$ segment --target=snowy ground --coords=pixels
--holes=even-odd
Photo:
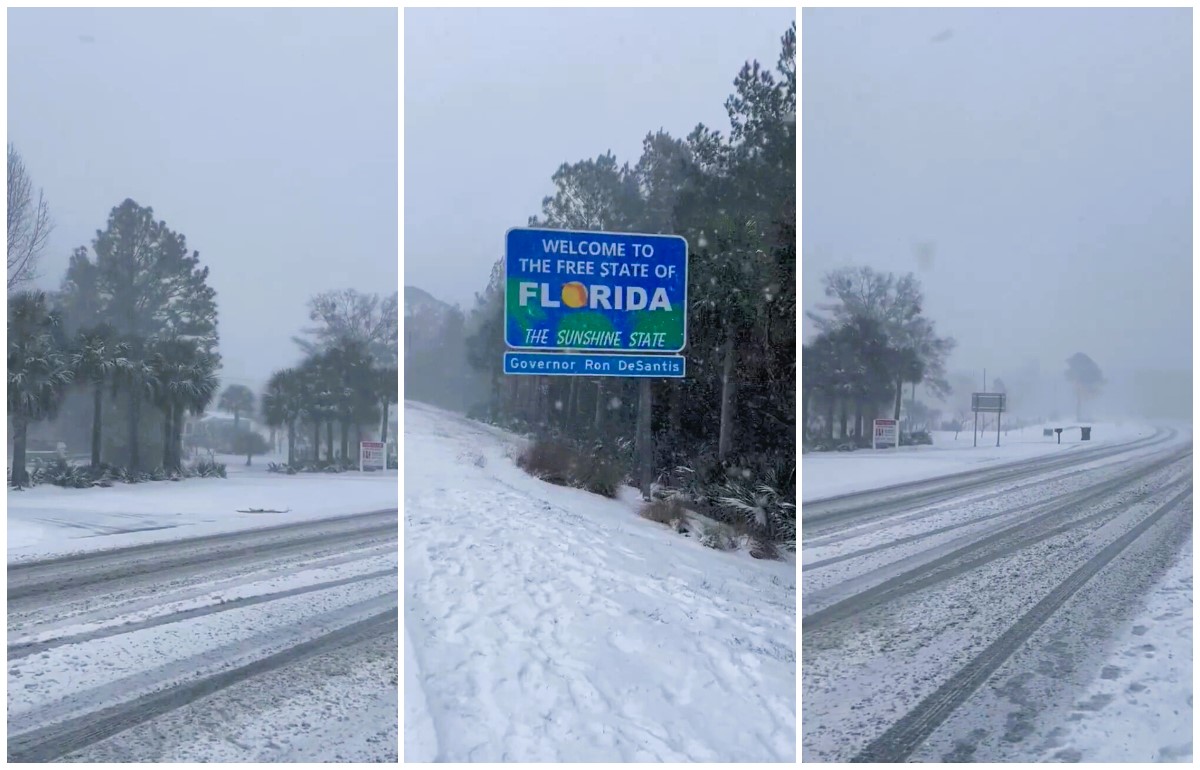
[[[1094,680],[1080,694],[1069,713],[1057,715],[1051,722],[1062,726],[1047,747],[1041,761],[1122,762],[1192,762],[1193,680],[1193,547],[1190,539],[1173,565],[1149,595],[1139,614],[1122,622],[1102,664],[1092,670]]]
[[[198,479],[75,491],[49,486],[9,494],[8,645],[8,754],[10,761],[398,761],[398,526],[396,474],[268,475],[263,467],[230,466],[230,479]],[[292,509],[287,514],[238,514],[250,507]]]
[[[803,538],[804,761],[1121,761],[1188,760],[1191,754],[1191,550],[1191,430],[1173,425],[1096,459],[1080,452],[1077,465],[999,477],[984,465],[985,484],[960,494],[889,498],[887,494],[867,493],[869,505],[829,510]]]
[[[283,475],[266,472],[267,458],[255,458],[254,465],[245,467],[244,458],[218,457],[227,464],[228,479],[193,478],[175,482],[147,482],[133,485],[117,484],[109,488],[67,489],[46,484],[7,494],[8,559],[10,563],[65,554],[180,539],[398,507],[398,471],[360,473]],[[237,513],[249,509],[279,510],[287,513]]]
[[[938,477],[977,469],[982,466],[1000,465],[1043,456],[1051,457],[1125,443],[1150,435],[1153,431],[1149,426],[1126,422],[1121,424],[1094,423],[1090,442],[1081,442],[1079,430],[1064,430],[1061,445],[1056,437],[1043,437],[1042,426],[1030,427],[1001,434],[1001,447],[995,447],[995,432],[987,433],[978,439],[979,446],[973,446],[971,429],[960,433],[937,431],[931,433],[934,445],[840,452],[810,452],[802,456],[802,500],[811,501],[862,490]]]
[[[743,552],[719,553],[637,516],[634,496],[613,500],[540,482],[515,467],[512,459],[520,440],[502,432],[411,401],[405,406],[405,761],[796,761],[796,575],[794,562],[758,562]]]

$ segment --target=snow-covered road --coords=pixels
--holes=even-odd
[[[398,663],[397,511],[392,510],[87,553],[63,558],[10,563],[8,578],[8,761],[397,761]]]
[[[1190,575],[1191,499],[1191,432],[1174,426],[1123,445],[1019,467],[991,468],[970,476],[846,498],[803,508],[803,760],[808,761],[1037,761],[1079,758],[1081,736],[1116,735],[1112,719],[1128,722],[1148,712],[1172,714],[1171,726],[1151,735],[1115,738],[1110,752],[1102,743],[1085,749],[1091,761],[1191,759],[1191,693],[1164,686],[1105,715],[1115,696],[1097,682],[1119,678],[1137,693],[1164,678],[1141,665],[1112,662],[1135,647],[1169,668],[1185,658],[1190,683],[1190,604],[1164,637],[1134,645],[1128,637],[1131,620],[1143,616],[1183,560]]]
[[[632,499],[609,500],[579,490],[556,487],[529,477],[512,463],[519,438],[410,401],[405,408],[405,761],[794,761],[796,757],[796,574],[794,561],[757,561],[744,552],[721,553],[638,517]]]

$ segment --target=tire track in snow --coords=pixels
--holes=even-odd
[[[1087,582],[1158,521],[1181,506],[1193,494],[1190,476],[1184,489],[1102,550],[1077,569],[1016,622],[999,638],[964,666],[947,681],[852,758],[853,762],[904,762],[922,742],[1072,596]]]
[[[201,680],[177,685],[139,697],[127,702],[104,708],[54,724],[16,735],[8,735],[8,762],[48,762],[91,745],[175,709],[205,697],[234,684],[332,649],[353,644],[380,634],[394,632],[398,619],[398,610],[391,609],[343,627],[314,639],[300,643],[242,666],[205,677]]]
[[[174,573],[193,574],[195,568],[221,567],[257,557],[306,552],[313,546],[343,546],[362,539],[398,537],[397,511],[393,510],[206,537],[96,552],[83,555],[8,565],[8,600],[10,604],[50,595],[60,598],[79,588],[90,592],[105,584],[148,579],[160,580]],[[187,555],[179,555],[184,548]]]
[[[1117,515],[1127,507],[1177,483],[1169,481],[1159,487],[1142,492],[1131,501],[1117,502],[1098,511],[1043,531],[1024,534],[1030,527],[1043,523],[1058,515],[1072,513],[1119,492],[1141,477],[1164,470],[1190,456],[1192,451],[1188,448],[1149,467],[1100,485],[1072,503],[1038,510],[1033,516],[960,547],[853,595],[804,616],[802,620],[802,634],[807,635],[838,621],[844,620],[943,582],[1055,536],[1112,515]]]
[[[1011,517],[1029,513],[1030,505],[1020,504],[992,513],[906,536],[889,540],[872,546],[815,561],[804,560],[801,571],[810,571],[917,541],[1003,517]],[[1080,495],[1090,493],[1089,487],[1074,489],[1044,500],[1033,507],[1033,511],[1042,511],[1071,504],[1078,504],[1081,500]],[[1058,482],[1089,473],[1105,473],[1110,467],[1078,470],[1052,479],[1038,481],[1005,491],[1009,494],[1037,487],[1048,481]],[[1121,486],[1130,483],[1148,472],[1144,465],[1140,465],[1116,478],[1109,477],[1100,482],[1108,487]],[[873,533],[854,532],[829,541],[822,540],[820,544],[805,544],[806,547],[819,547]],[[933,508],[919,516],[903,521],[907,523],[943,513],[945,509]],[[890,522],[881,529],[894,525]]]
[[[238,589],[247,584],[294,576],[311,570],[322,571],[381,556],[390,556],[395,553],[395,545],[386,541],[332,554],[315,554],[310,558],[289,558],[264,560],[222,570],[220,574],[201,579],[189,579],[186,585],[161,586],[151,583],[124,589],[117,595],[104,596],[110,603],[101,603],[96,595],[59,602],[39,601],[37,606],[22,612],[9,605],[8,620],[10,640],[22,635],[26,628],[40,629],[44,633],[85,625],[102,625],[128,615],[152,611],[170,604],[201,599],[226,591]]]
[[[183,610],[145,620],[42,641],[10,644],[7,651],[9,661],[18,660],[47,650],[66,645],[77,644],[169,624],[273,601],[396,574],[395,567],[368,573],[279,591],[234,599],[211,605]]]

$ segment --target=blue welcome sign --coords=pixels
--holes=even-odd
[[[566,350],[592,352],[677,353],[686,345],[687,243],[681,236],[526,228],[513,228],[506,234],[505,340],[508,347],[520,350]]]

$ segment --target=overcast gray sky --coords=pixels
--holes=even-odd
[[[397,12],[393,9],[345,10],[266,10],[17,9],[8,11],[8,137],[22,155],[35,184],[43,188],[56,226],[42,269],[42,287],[57,289],[73,247],[90,244],[112,207],[130,196],[183,234],[211,271],[210,282],[217,292],[224,384],[237,380],[258,389],[273,369],[293,364],[300,355],[290,338],[308,324],[305,301],[328,287],[390,294],[398,284],[397,237]]]
[[[1192,55],[1190,10],[873,10],[805,10],[802,31],[803,173],[803,300],[806,310],[823,301],[821,275],[842,264],[867,264],[886,271],[917,273],[926,289],[928,315],[960,343],[950,367],[1002,373],[1031,359],[1040,359],[1043,371],[1062,372],[1065,358],[1078,350],[1089,354],[1107,372],[1142,367],[1192,369]],[[920,265],[917,245],[933,244],[932,259]]]
[[[405,55],[405,218],[404,283],[422,288],[441,300],[470,308],[475,292],[485,288],[492,264],[503,254],[503,235],[509,227],[526,225],[530,216],[541,212],[541,200],[554,191],[550,177],[561,165],[613,151],[619,162],[637,162],[646,133],[662,128],[680,138],[701,122],[728,134],[728,118],[723,105],[741,65],[754,58],[773,70],[780,51],[780,39],[795,18],[794,9],[407,9],[404,22]]]

